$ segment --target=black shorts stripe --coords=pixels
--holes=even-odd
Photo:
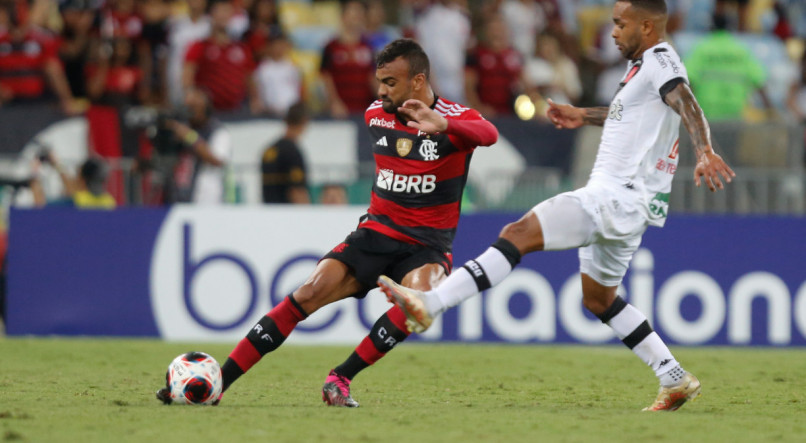
[[[441,229],[424,226],[401,226],[394,223],[387,216],[375,214],[367,214],[367,220],[374,221],[384,225],[411,238],[424,245],[442,252],[447,253],[451,252],[453,240],[455,236],[456,228],[446,229]]]
[[[635,330],[621,341],[630,349],[632,349],[640,343],[649,335],[654,331],[645,319]]]

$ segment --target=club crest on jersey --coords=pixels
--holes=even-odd
[[[425,161],[432,161],[436,160],[440,157],[437,152],[437,144],[435,141],[428,139],[423,139],[420,145],[419,149],[419,153]]]
[[[413,143],[411,139],[403,138],[399,138],[396,143],[396,150],[399,156],[404,157],[410,153],[413,146]]]

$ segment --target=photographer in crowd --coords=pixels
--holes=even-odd
[[[50,149],[45,149],[41,153],[35,166],[34,175],[30,182],[30,186],[33,196],[35,206],[39,207],[48,206],[55,206],[72,207],[82,209],[114,209],[117,205],[115,199],[106,189],[106,184],[109,174],[109,168],[105,161],[98,157],[91,157],[84,161],[78,169],[76,177],[72,176]],[[44,165],[48,165],[58,173],[62,187],[62,194],[59,198],[48,200],[43,189],[39,176],[39,168]]]
[[[213,108],[210,97],[200,89],[191,88],[186,92],[185,103],[187,114],[187,123],[177,118],[166,118],[162,126],[173,137],[155,143],[164,172],[168,176],[165,192],[165,203],[189,202],[211,204],[223,203],[225,194],[224,188],[226,169],[231,153],[231,142],[230,135],[218,121],[212,117]]]

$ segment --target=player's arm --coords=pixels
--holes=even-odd
[[[700,186],[701,177],[705,179],[706,184],[712,192],[724,188],[720,174],[726,182],[730,183],[735,174],[720,156],[714,152],[711,141],[710,128],[702,110],[688,85],[682,79],[663,96],[664,101],[676,112],[681,116],[684,125],[692,141],[697,159],[694,175],[695,185]]]
[[[581,108],[566,104],[558,104],[549,99],[548,100],[549,107],[547,111],[547,116],[557,129],[573,129],[578,128],[584,125],[603,126],[609,111],[607,107],[599,107]]]
[[[397,111],[408,119],[407,126],[429,134],[441,132],[463,140],[469,146],[489,146],[497,142],[498,136],[498,131],[493,124],[482,118],[462,120],[454,119],[449,120],[444,117],[426,105],[421,101],[412,99],[406,101]]]

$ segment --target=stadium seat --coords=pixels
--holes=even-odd
[[[690,7],[686,12],[685,26],[684,29],[688,31],[702,32],[706,32],[711,29],[714,6],[714,0],[696,0],[690,2]]]
[[[309,51],[294,49],[291,53],[291,60],[302,70],[305,87],[308,99],[308,104],[313,112],[317,112],[321,110],[324,93],[321,89],[321,84],[319,75],[319,71],[321,60],[321,52],[317,51]]]
[[[577,18],[579,29],[579,38],[580,46],[584,53],[593,48],[596,42],[597,35],[602,25],[610,22],[612,9],[609,7],[593,6],[595,7],[582,7],[577,12]]]
[[[326,45],[338,32],[338,28],[320,25],[312,26],[300,26],[290,31],[290,38],[295,48],[302,51],[312,51],[321,52]]]
[[[312,4],[312,12],[314,19],[314,23],[321,26],[326,26],[334,28],[337,28],[342,24],[340,19],[341,15],[340,3],[337,1],[317,1]]]
[[[298,27],[303,26],[310,26],[315,24],[315,17],[311,6],[308,2],[287,1],[279,4],[278,12],[280,21],[287,32],[291,32]]]
[[[790,85],[798,75],[798,67],[789,57],[785,44],[779,39],[771,35],[741,34],[739,38],[751,51],[757,57],[764,67],[768,76],[767,80],[766,89],[771,101],[780,109],[784,109]]]

